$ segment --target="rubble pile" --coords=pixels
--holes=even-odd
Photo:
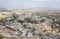
[[[59,22],[60,18],[59,20],[60,16],[59,18],[56,16],[49,15],[51,16],[47,15],[42,14],[42,15],[38,13],[34,13],[28,16],[28,12],[27,14],[18,14],[14,13],[9,16],[5,16],[7,17],[0,19],[0,34],[4,35],[2,36],[10,37],[14,36],[15,37],[20,37],[18,36],[25,37],[30,37],[35,36],[36,38],[37,39],[59,39],[60,37],[59,38],[60,34],[60,20]]]

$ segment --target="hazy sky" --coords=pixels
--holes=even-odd
[[[15,7],[19,8],[26,7],[31,7],[29,8],[33,7],[37,7],[48,8],[60,8],[60,0],[0,0],[0,7],[8,7],[6,8],[12,7],[17,8]]]

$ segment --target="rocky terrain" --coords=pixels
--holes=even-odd
[[[0,12],[0,39],[60,39],[60,14],[54,13],[40,13],[42,12],[38,13],[24,13],[20,14],[22,13],[12,12],[14,13],[3,13],[1,14]]]

